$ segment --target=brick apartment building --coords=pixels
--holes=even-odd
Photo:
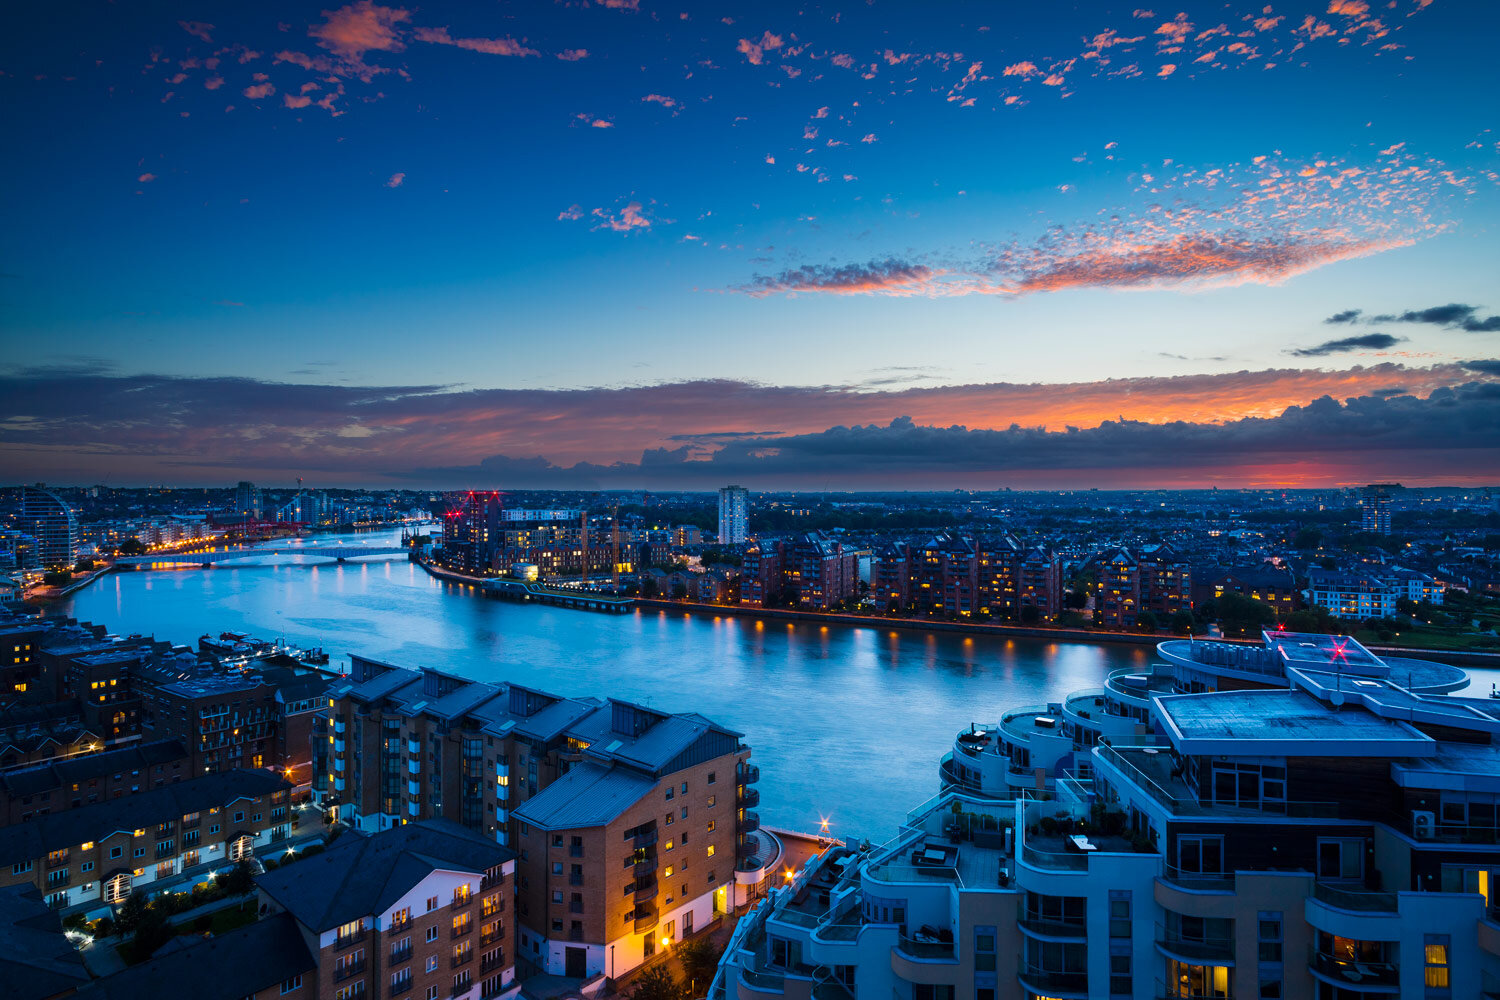
[[[0,773],[0,825],[28,822],[35,817],[112,800],[196,776],[186,750],[175,739],[126,746],[106,751],[55,759],[25,768],[20,768]]]
[[[1275,610],[1279,618],[1283,619],[1299,607],[1300,594],[1291,571],[1265,562],[1256,565],[1195,567],[1192,572],[1192,587],[1195,604],[1218,599],[1226,593],[1235,593],[1266,604]]]
[[[515,853],[481,834],[441,818],[399,826],[366,836],[345,836],[324,852],[256,877],[259,898],[273,920],[289,916],[311,962],[299,985],[308,1000],[344,1000],[411,997],[415,1000],[487,1000],[516,994],[509,902],[515,888]]]
[[[1017,621],[1024,617],[1023,607],[1035,607],[1040,620],[1052,620],[1062,613],[1062,557],[1039,548],[1026,549],[1011,535],[978,538],[946,532],[932,537],[919,546],[893,542],[882,547],[873,560],[871,591],[880,610],[914,612],[940,618],[971,618],[980,620]]]
[[[269,772],[236,770],[163,785],[115,799],[32,817],[31,821],[0,828],[0,885],[31,884],[44,894],[50,905],[62,908],[120,902],[135,889],[196,869],[220,866],[250,856],[255,848],[284,840],[289,833],[288,782]]]
[[[615,700],[565,698],[523,687],[475,682],[428,669],[413,671],[355,656],[349,678],[333,686],[326,807],[336,818],[373,832],[429,818],[445,818],[522,852],[517,866],[525,958],[559,975],[580,960],[566,949],[583,947],[589,976],[605,969],[606,944],[615,944],[615,975],[630,970],[644,957],[646,930],[659,940],[659,922],[673,921],[672,933],[706,925],[727,899],[710,888],[732,885],[737,860],[756,855],[756,789],[749,787],[759,772],[740,766],[750,754],[738,735],[694,714],[669,715]],[[671,875],[649,871],[646,859],[656,857],[647,824],[655,822],[661,844],[672,843]],[[639,898],[624,898],[620,874],[629,866],[632,880],[652,878],[659,888],[654,896],[642,881]],[[628,936],[620,936],[627,907],[631,912]],[[576,836],[583,857],[570,857]]]
[[[1098,576],[1098,589],[1095,596],[1094,621],[1104,627],[1123,630],[1135,629],[1141,612],[1151,612],[1160,622],[1179,611],[1192,611],[1192,574],[1188,563],[1167,546],[1149,546],[1137,553],[1125,548],[1111,549],[1099,554],[1095,560]]]

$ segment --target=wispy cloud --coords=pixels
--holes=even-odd
[[[1301,357],[1323,357],[1335,354],[1366,350],[1385,350],[1405,340],[1382,332],[1330,340],[1310,347],[1288,350],[1291,355]]]
[[[524,57],[541,55],[539,51],[531,48],[511,37],[499,38],[452,38],[447,27],[430,28],[418,27],[413,30],[413,37],[420,41],[434,44],[449,45],[466,50],[495,55]]]

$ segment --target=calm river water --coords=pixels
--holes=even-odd
[[[190,645],[203,633],[237,630],[305,647],[322,646],[338,660],[352,651],[411,667],[427,665],[485,681],[511,680],[563,695],[621,697],[667,711],[696,711],[744,733],[762,770],[760,814],[767,825],[812,830],[826,816],[835,835],[887,840],[907,810],[937,793],[937,765],[958,731],[973,722],[994,722],[1006,707],[1054,701],[1074,688],[1097,685],[1111,668],[1147,665],[1151,652],[1138,647],[814,625],[650,611],[618,616],[497,601],[435,579],[404,559],[304,566],[284,559],[271,564],[127,571],[110,575],[77,593],[58,610],[122,634],[140,632]],[[395,544],[397,532],[338,538],[328,544]]]

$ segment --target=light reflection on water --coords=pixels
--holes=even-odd
[[[287,563],[113,573],[73,596],[60,610],[121,633],[142,632],[190,645],[202,634],[231,630],[327,650],[336,659],[351,651],[409,666],[428,665],[483,680],[512,680],[561,694],[621,697],[670,711],[696,711],[744,733],[762,770],[760,815],[767,825],[814,829],[821,816],[830,816],[834,834],[885,840],[908,809],[937,792],[937,762],[969,722],[995,722],[1004,707],[1057,701],[1071,689],[1098,685],[1111,668],[1148,664],[1148,648],[787,623],[736,617],[651,611],[619,616],[489,600],[462,586],[436,580],[406,561],[374,561],[306,566]],[[364,544],[391,544],[394,533],[359,536]]]

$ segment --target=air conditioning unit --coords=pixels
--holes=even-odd
[[[1417,810],[1412,812],[1412,824],[1413,836],[1419,840],[1429,840],[1433,838],[1435,827],[1435,814],[1430,811]]]

